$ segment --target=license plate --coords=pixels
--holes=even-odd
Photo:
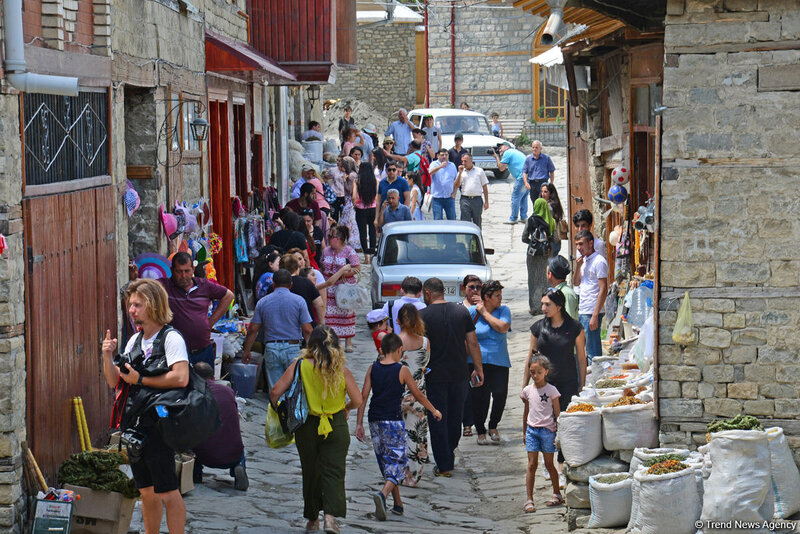
[[[444,290],[445,297],[446,296],[454,296],[458,295],[458,286],[456,285],[445,285]]]

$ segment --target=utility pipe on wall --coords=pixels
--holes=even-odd
[[[541,44],[547,46],[552,45],[559,41],[566,31],[566,27],[563,21],[563,9],[567,0],[546,0],[550,9],[550,13],[541,37]]]
[[[11,85],[20,91],[38,93],[69,96],[78,96],[78,78],[49,75],[44,75],[27,72],[27,68],[24,53],[24,37],[22,19],[22,0],[3,0],[3,9],[5,40],[5,62],[4,66],[6,78]]]
[[[451,106],[455,107],[455,6],[451,4],[450,36],[451,34]]]
[[[428,21],[429,23],[428,14],[428,0],[425,1],[424,18],[424,29],[425,51],[425,107],[430,107],[430,96],[429,73],[429,38]]]

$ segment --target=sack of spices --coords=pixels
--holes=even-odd
[[[786,519],[800,510],[800,473],[795,463],[782,428],[778,427],[772,427],[765,430],[768,439],[770,454],[772,487],[774,494],[774,519]]]
[[[639,447],[654,447],[658,445],[658,426],[653,407],[653,403],[647,403],[603,408],[602,413],[603,422],[602,427],[602,437],[603,447],[609,451],[620,450],[632,450]]]
[[[688,467],[678,471],[661,474],[648,474],[648,469],[643,466],[633,474],[636,487],[636,513],[634,518],[633,504],[631,522],[636,522],[632,530],[645,534],[695,534],[697,530],[695,524],[701,514],[702,502],[697,490],[695,469]],[[632,490],[632,504],[634,494]]]
[[[771,471],[770,449],[766,432],[759,430],[729,430],[712,433],[708,448],[713,469],[704,484],[704,497],[701,520],[712,522],[736,522],[763,523],[772,519],[774,511]],[[705,528],[704,534],[715,532],[742,533],[767,532],[767,529],[748,529],[726,528],[720,530]],[[782,469],[786,466],[780,465],[775,469]]]
[[[563,412],[559,415],[557,432],[560,448],[567,464],[572,467],[580,466],[591,461],[601,454],[603,450],[601,427],[602,427],[601,411],[595,410],[588,412],[579,411],[571,413]]]
[[[688,291],[686,291],[683,302],[681,303],[672,335],[673,341],[679,345],[688,345],[696,342],[696,336],[694,330],[694,326],[691,309],[691,305]]]
[[[690,453],[687,449],[665,448],[648,448],[640,447],[633,450],[632,460],[631,458],[629,473],[633,473],[637,470],[639,466],[644,464],[652,459],[662,455],[671,454],[688,459]]]
[[[632,477],[630,473],[624,472],[622,473],[612,473],[596,475],[589,478],[589,486],[591,510],[591,516],[588,523],[588,528],[608,528],[626,526],[630,518],[632,497],[631,490]]]

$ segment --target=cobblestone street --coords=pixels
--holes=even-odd
[[[553,493],[541,467],[537,473],[536,495],[537,513],[524,514],[526,455],[521,433],[523,405],[518,396],[521,389],[522,366],[529,344],[528,329],[533,319],[528,315],[524,247],[520,240],[523,225],[503,225],[509,214],[511,183],[492,181],[490,187],[490,208],[483,224],[485,244],[496,251],[490,258],[494,277],[504,284],[504,303],[512,309],[512,330],[508,337],[512,364],[507,405],[499,429],[503,439],[499,446],[478,447],[475,437],[462,439],[457,452],[456,469],[452,479],[433,478],[432,465],[426,467],[419,488],[401,488],[406,514],[401,517],[390,514],[387,522],[378,522],[374,517],[372,494],[383,485],[370,443],[361,443],[352,436],[347,468],[348,515],[341,523],[342,532],[514,532],[545,534],[566,532],[565,507],[546,508],[543,503]],[[294,445],[278,450],[268,449],[264,439],[264,424],[267,401],[263,392],[258,392],[255,398],[249,399],[243,413],[243,430],[250,487],[246,494],[235,490],[226,470],[205,469],[204,483],[185,496],[188,531],[208,533],[267,533],[298,532],[303,528],[300,462]],[[348,365],[360,386],[367,368],[374,359],[374,347],[363,319],[366,309],[358,312],[358,332],[355,339],[355,352],[348,354]],[[564,156],[554,156],[557,185],[562,198],[566,198],[566,162]],[[140,528],[141,514],[136,510],[132,529]],[[354,412],[350,414],[351,431],[355,428]],[[370,276],[362,276],[363,285]]]

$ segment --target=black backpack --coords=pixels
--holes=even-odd
[[[537,215],[532,215],[526,222],[525,229],[522,236],[522,241],[528,244],[528,255],[533,256],[539,254],[547,257],[550,253],[551,247],[549,227],[548,223],[541,217]]]

